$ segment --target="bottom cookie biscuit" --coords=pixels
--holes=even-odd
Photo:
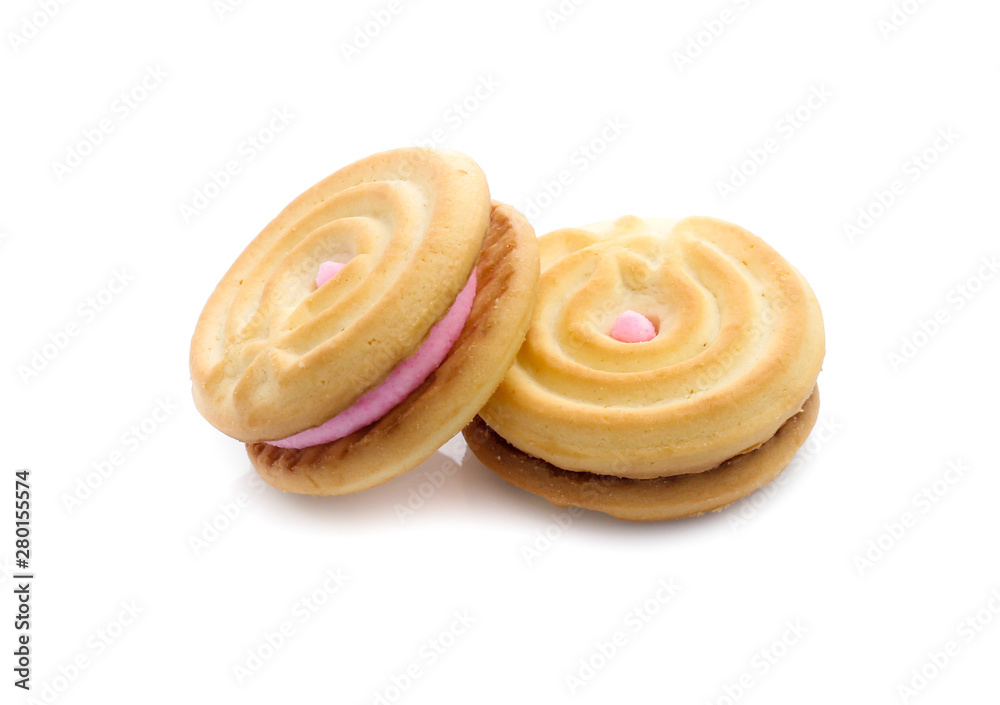
[[[813,428],[820,408],[818,387],[807,400],[800,411],[781,426],[774,436],[754,450],[738,455],[707,471],[685,475],[643,480],[564,470],[514,448],[495,432],[478,415],[462,432],[470,448],[480,461],[507,482],[540,496],[561,507],[576,506],[606,513],[618,518],[635,521],[653,521],[695,516],[727,506],[770,482],[788,465]]]

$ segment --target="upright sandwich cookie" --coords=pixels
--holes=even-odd
[[[334,173],[295,199],[251,242],[216,287],[200,317],[192,341],[190,362],[196,408],[219,430],[246,443],[251,462],[265,480],[283,490],[320,495],[344,494],[376,485],[415,467],[469,422],[500,383],[528,328],[539,277],[537,241],[529,223],[511,207],[491,201],[485,176],[472,159],[457,152],[412,148],[374,155]]]
[[[576,505],[633,520],[659,520],[695,515],[727,505],[769,482],[788,464],[813,427],[818,409],[816,382],[825,352],[821,310],[806,280],[766,243],[740,227],[714,219],[694,217],[677,221],[624,217],[616,221],[553,232],[540,239],[542,275],[534,315],[524,345],[500,387],[463,434],[475,455],[502,478],[562,506]]]

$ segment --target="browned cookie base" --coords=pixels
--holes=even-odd
[[[300,450],[279,448],[265,443],[246,444],[249,458],[260,475],[273,486],[287,491],[317,495],[338,495],[362,490],[379,484],[410,470],[431,455],[470,421],[498,387],[517,352],[529,326],[539,278],[538,250],[534,230],[524,217],[511,207],[494,201],[490,225],[477,266],[477,291],[471,312],[461,336],[441,366],[415,391],[376,423],[335,442]]]
[[[754,450],[731,458],[713,469],[699,473],[646,480],[639,480],[563,470],[514,448],[496,433],[478,416],[463,432],[468,445],[481,462],[509,483],[545,498],[559,507],[576,506],[603,512],[622,519],[637,521],[651,521],[695,516],[725,507],[770,482],[787,466],[814,426],[819,408],[819,393],[817,387],[805,403],[801,411],[782,425],[773,437]]]

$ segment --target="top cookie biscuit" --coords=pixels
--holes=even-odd
[[[219,283],[202,312],[192,341],[190,362],[195,403],[201,413],[220,431],[245,442],[279,439],[320,424],[352,405],[360,395],[382,382],[399,362],[415,352],[434,324],[446,314],[467,281],[478,257],[489,223],[491,203],[486,178],[472,159],[457,152],[411,148],[378,154],[351,165],[326,178],[295,199],[248,246]],[[314,282],[319,265],[327,261],[348,263],[334,280],[317,289]]]
[[[644,479],[704,471],[763,443],[800,409],[813,390],[824,355],[823,323],[817,300],[804,278],[770,246],[741,227],[710,218],[694,217],[676,221],[628,217],[611,222],[556,231],[540,238],[542,276],[531,328],[512,369],[480,415],[490,427],[516,448],[564,469]],[[609,334],[618,316],[629,310],[643,314],[657,330],[650,342],[619,342]]]

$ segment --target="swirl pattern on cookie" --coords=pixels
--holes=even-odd
[[[472,159],[457,152],[411,148],[378,154],[341,169],[296,198],[253,241],[231,267],[206,304],[192,340],[191,366],[195,403],[203,415],[222,432],[247,442],[281,439],[319,425],[351,406],[360,396],[386,379],[399,362],[417,351],[433,326],[447,314],[476,264],[489,223],[491,203],[485,176]],[[328,262],[345,263],[334,279],[317,288],[314,282],[319,265]]]
[[[340,495],[367,489],[397,476],[421,463],[469,423],[494,392],[515,357],[529,325],[536,295],[539,275],[537,240],[533,229],[524,216],[508,205],[495,202],[476,271],[476,294],[464,328],[443,362],[420,386],[373,424],[335,441],[301,449],[279,447],[265,442],[246,444],[248,456],[260,475],[270,484],[286,491],[318,495]]]
[[[638,479],[664,477],[704,471],[760,446],[801,409],[813,391],[824,354],[823,322],[817,300],[804,278],[770,246],[741,227],[710,218],[694,217],[676,220],[627,218],[557,231],[539,238],[542,275],[534,314],[527,338],[500,388],[480,413],[487,425],[514,447],[562,469]],[[637,312],[653,324],[657,334],[647,342],[621,342],[609,333],[625,311]]]

